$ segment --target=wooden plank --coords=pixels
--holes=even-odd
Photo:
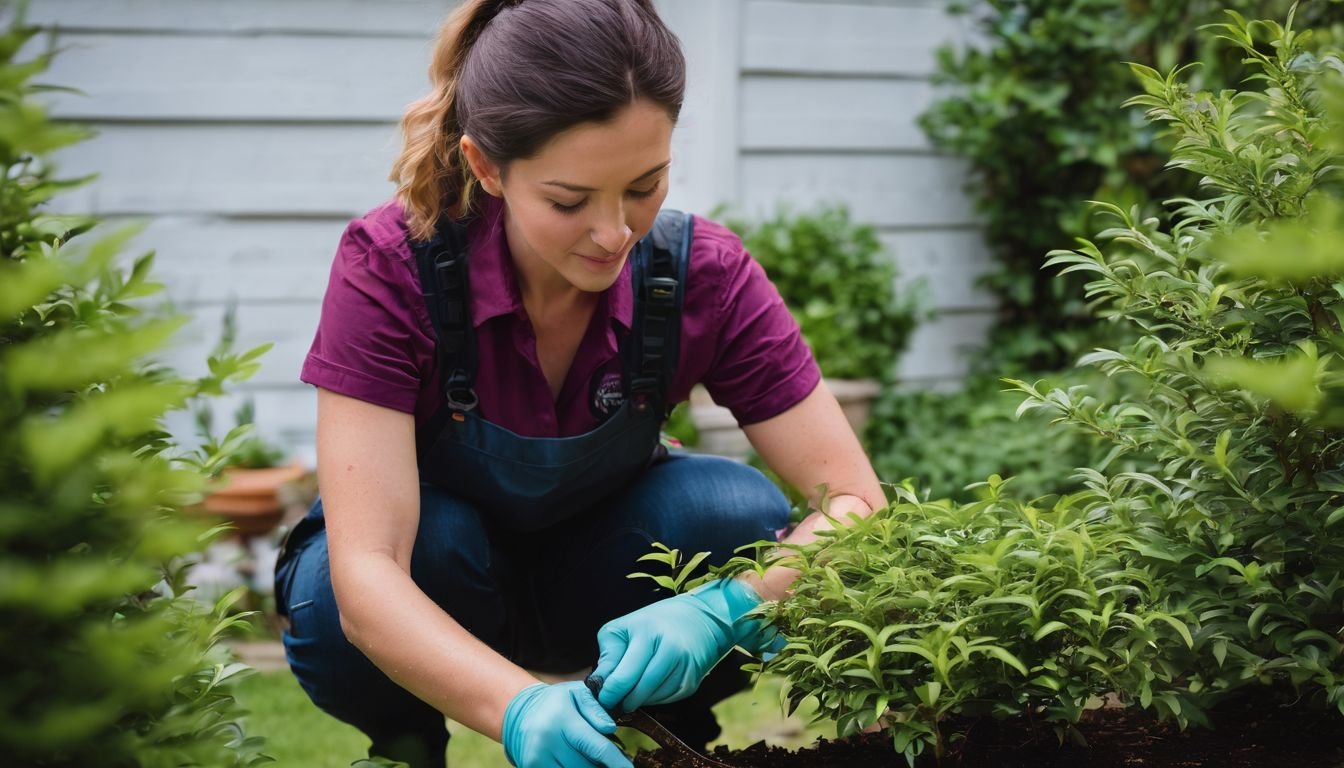
[[[917,123],[918,116],[929,108],[935,98],[932,86],[924,81],[893,79],[822,78],[770,76],[746,76],[742,84],[742,145],[744,149],[853,149],[927,151],[931,149],[930,143]]]
[[[316,389],[303,384],[262,388],[251,383],[231,388],[225,395],[200,402],[212,413],[212,432],[219,438],[236,424],[236,414],[240,405],[251,400],[255,415],[255,432],[266,440],[287,450],[291,459],[302,461],[309,467],[315,467],[316,452],[315,447]],[[184,446],[195,446],[201,444],[192,412],[174,412],[165,419],[165,428]]]
[[[674,173],[684,174],[684,179],[675,179],[668,205],[686,210],[707,211],[725,200],[734,198],[737,190],[737,153],[739,86],[738,60],[740,45],[740,0],[663,0],[659,5],[663,20],[680,38],[687,64],[687,88],[681,115],[674,136]]]
[[[217,213],[277,217],[289,214],[354,217],[392,196],[393,185],[385,179],[400,145],[396,129],[382,126],[199,125],[104,125],[96,138],[63,151],[56,156],[63,174],[101,173],[98,181],[60,198],[62,209],[111,214],[184,214]]]
[[[964,377],[968,369],[968,352],[983,344],[994,321],[994,314],[985,312],[945,314],[916,328],[909,348],[898,363],[898,375],[903,382],[930,385]]]
[[[52,94],[53,113],[73,119],[206,120],[241,121],[278,120],[399,121],[406,105],[429,91],[426,70],[430,57],[430,42],[404,39],[271,36],[250,37],[149,35],[61,34],[61,49],[44,81],[76,85],[84,94]]]
[[[836,202],[847,203],[857,220],[887,227],[937,227],[971,225],[976,221],[972,206],[962,191],[966,164],[953,158],[917,155],[856,155],[745,153],[742,159],[743,186],[740,202],[749,216],[768,214],[781,202],[800,208]]]
[[[270,341],[275,345],[261,360],[261,368],[249,382],[255,385],[280,386],[297,384],[301,366],[311,344],[320,313],[320,304],[316,302],[287,302],[283,303],[239,303],[236,312],[237,333],[236,350],[242,351]],[[219,340],[226,307],[223,303],[182,307],[192,318],[175,339],[172,351],[166,358],[175,369],[187,375],[202,375],[207,371],[206,358]]]
[[[995,267],[980,230],[912,230],[881,234],[888,257],[894,261],[899,270],[898,290],[907,290],[918,281],[923,280],[923,290],[927,306],[940,310],[992,309],[997,305],[994,296],[976,285],[977,278]]]
[[[933,72],[935,51],[944,43],[962,40],[967,37],[965,19],[949,16],[940,4],[908,3],[873,5],[782,2],[778,0],[748,0],[745,10],[743,67],[746,72],[796,72],[883,75],[923,78]]]
[[[302,32],[336,35],[402,35],[427,37],[433,34],[439,22],[457,3],[453,0],[380,0],[376,3],[365,0],[229,0],[225,2],[210,0],[41,0],[30,5],[29,19],[39,24],[86,30],[97,30],[249,34],[283,32]]]
[[[345,219],[319,220],[239,220],[204,217],[162,217],[151,219],[127,250],[128,254],[154,250],[156,254],[154,273],[158,281],[166,284],[166,295],[177,304],[219,303],[231,300],[275,302],[318,302],[324,293],[332,258],[346,223]],[[124,224],[126,220],[116,220],[104,225],[109,228]]]
[[[56,156],[63,176],[99,173],[98,181],[61,196],[56,209],[115,215],[183,215],[220,214],[237,216],[354,218],[393,196],[394,186],[385,178],[400,147],[399,131],[393,126],[330,125],[162,124],[154,125],[103,125],[96,138],[62,151]],[[703,211],[718,201],[709,199],[694,176],[698,167],[692,163],[674,163],[668,206]],[[681,130],[673,136],[674,157],[688,153]]]

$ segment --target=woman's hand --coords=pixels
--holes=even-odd
[[[774,639],[773,628],[757,619],[741,618],[761,601],[760,596],[742,581],[722,578],[686,594],[664,599],[607,623],[598,632],[600,657],[593,675],[604,680],[597,698],[610,711],[631,711],[645,704],[660,704],[680,700],[692,694],[712,668],[736,645],[758,654]]]
[[[610,768],[632,768],[632,763],[624,753],[604,735],[616,732],[616,724],[581,681],[550,685],[541,683],[522,689],[509,704],[503,719],[502,740],[506,756],[513,765],[523,768],[538,766],[569,768],[587,768],[592,765]]]

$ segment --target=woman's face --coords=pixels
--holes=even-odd
[[[527,290],[562,291],[570,287],[587,292],[602,292],[615,282],[633,245],[648,233],[667,194],[673,122],[663,108],[645,101],[636,101],[605,123],[583,123],[556,136],[532,157],[511,162],[503,174],[472,146],[466,147],[468,157],[486,192],[503,197],[506,206],[505,227],[508,243]]]

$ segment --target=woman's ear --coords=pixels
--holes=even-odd
[[[460,149],[467,162],[471,172],[480,183],[483,190],[490,195],[498,197],[502,196],[502,178],[499,166],[489,159],[474,140],[469,135],[463,135],[460,141]]]

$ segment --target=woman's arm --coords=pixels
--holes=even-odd
[[[673,702],[692,693],[706,674],[736,644],[754,653],[768,651],[771,640],[756,621],[743,622],[742,618],[763,599],[783,599],[799,572],[776,564],[765,571],[763,579],[752,573],[733,579],[718,579],[690,592],[665,599],[607,623],[598,633],[600,655],[595,674],[605,678],[598,699],[609,709],[634,709],[644,704]],[[787,482],[812,492],[811,501],[819,502],[818,485],[827,486],[829,513],[843,523],[851,512],[865,516],[886,503],[882,489],[857,439],[832,394],[820,383],[808,396],[782,414],[744,428],[750,440],[767,463]],[[816,511],[784,540],[785,544],[801,544],[816,539],[816,530],[831,526],[827,517]]]
[[[805,492],[814,507],[820,503],[819,486],[825,484],[828,499],[827,504],[829,515],[844,524],[851,512],[864,517],[887,503],[873,468],[835,398],[822,382],[807,397],[779,415],[744,428],[747,437],[765,462],[787,483]],[[752,575],[745,579],[765,599],[781,599],[798,574],[796,570],[776,566],[766,570],[764,580]],[[783,544],[802,544],[815,540],[817,530],[832,527],[829,519],[818,511],[811,514],[784,540]]]
[[[346,636],[394,681],[457,722],[498,740],[506,707],[518,692],[537,680],[472,636],[419,589],[410,577],[410,562],[419,520],[419,488],[413,416],[320,389],[318,396],[318,474],[327,528],[332,582]]]

